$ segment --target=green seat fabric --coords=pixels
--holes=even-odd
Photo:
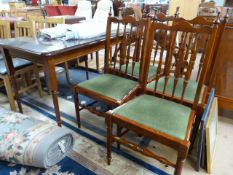
[[[113,99],[117,101],[121,101],[137,84],[137,82],[124,78],[110,74],[103,74],[97,77],[83,82],[78,84],[80,87],[93,91],[97,93],[108,97]]]
[[[193,103],[195,96],[198,84],[197,82],[193,80],[189,80],[188,83],[188,85],[185,91],[184,98],[184,99],[188,101],[192,101]],[[180,98],[181,98],[183,87],[183,83],[184,79],[183,78],[179,78],[176,89],[174,96]],[[167,88],[166,86],[166,91],[165,93],[169,95],[172,95],[172,93],[174,82],[174,77],[170,77],[168,81]],[[165,78],[163,77],[161,77],[158,82],[156,91],[162,93],[163,91],[165,80]],[[156,81],[153,81],[147,84],[147,88],[150,89],[154,90],[155,82]],[[203,102],[202,101],[204,90],[204,85],[203,87],[200,98],[199,99],[199,103]]]
[[[166,134],[179,139],[184,140],[185,138],[187,128],[191,111],[191,108],[187,107],[183,105],[150,95],[142,95],[138,97],[117,108],[113,110],[113,113],[134,121],[138,123],[159,131]]]
[[[149,80],[153,78],[154,77],[155,77],[157,71],[157,67],[150,65],[149,67],[148,78]],[[137,78],[139,78],[140,74],[139,75],[140,69],[140,62],[136,62],[135,65],[133,75]],[[132,74],[132,70],[133,66],[132,63],[130,63],[128,64],[127,73],[131,75]],[[123,66],[122,64],[121,71],[125,71],[126,69],[126,65],[124,64]]]

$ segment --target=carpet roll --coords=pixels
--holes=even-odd
[[[71,131],[65,128],[60,128],[55,124],[39,120],[32,117],[28,116],[18,113],[8,111],[0,107],[0,159],[6,161],[14,163],[42,168],[47,168],[52,166],[56,164],[64,158],[69,150],[72,149],[74,140],[73,141],[73,136]]]

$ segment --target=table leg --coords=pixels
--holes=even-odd
[[[16,99],[19,110],[20,113],[24,113],[23,112],[21,101],[18,90],[18,88],[15,76],[15,71],[11,55],[10,55],[8,50],[6,49],[1,48],[1,51],[3,55],[4,61],[6,65],[7,71],[10,78],[13,89],[14,90],[15,98]]]
[[[49,81],[48,82],[49,89],[51,90],[53,101],[55,113],[56,114],[57,124],[59,126],[61,126],[61,117],[59,108],[58,97],[59,92],[58,91],[58,84],[56,75],[55,64],[53,61],[54,60],[47,60],[49,61],[45,64],[44,69],[46,72],[47,77]]]

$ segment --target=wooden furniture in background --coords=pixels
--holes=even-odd
[[[35,25],[35,30],[37,36],[39,34],[41,29],[45,28],[44,21],[44,17],[42,16],[27,16],[27,20],[29,21],[33,21]]]
[[[35,29],[35,23],[32,21],[17,21],[19,22],[15,22],[15,37],[32,37],[32,38],[36,36]]]
[[[39,77],[39,75],[34,66],[29,61],[23,60],[19,58],[14,58],[13,62],[13,66],[14,64],[16,70],[14,76],[15,77],[25,80],[24,83],[24,88],[21,87],[19,92],[16,92],[16,94],[25,92],[34,87],[38,87],[39,95],[42,96],[42,92]],[[8,98],[10,105],[11,109],[16,112],[16,108],[14,100],[14,93],[12,92],[12,88],[9,75],[7,73],[7,69],[3,59],[1,57],[0,60],[0,79],[2,79],[6,90],[6,94]],[[16,35],[17,37],[28,34],[28,36],[32,36],[33,32],[33,27],[32,23],[26,23],[22,24],[18,22],[16,22]],[[8,20],[0,20],[0,38],[2,39],[6,39],[11,38],[10,21]],[[24,78],[28,76],[25,75],[29,75],[28,78],[31,79],[31,73],[34,73],[36,78],[36,82],[32,84],[28,84],[28,81]],[[17,86],[18,83],[15,81],[12,82]],[[26,27],[25,31],[23,28],[26,26]]]
[[[15,22],[15,37],[26,37],[35,38],[36,36],[35,26],[35,22],[33,21],[17,21],[19,22]],[[34,73],[35,77],[35,83],[29,83],[27,89],[30,89],[36,87],[38,88],[38,92],[40,97],[44,96],[43,95],[42,87],[41,84],[39,75],[39,71],[37,66],[36,64],[32,64],[30,68],[27,69],[29,69],[28,74],[29,79],[31,79],[31,73]]]
[[[227,24],[223,32],[222,38],[220,41],[219,48],[216,57],[214,65],[213,72],[211,79],[211,86],[215,88],[216,90],[216,95],[218,98],[219,107],[223,109],[232,110],[233,110],[233,58],[233,49],[232,51],[233,45],[233,24]]]
[[[65,24],[65,19],[62,17],[46,17],[44,22],[45,24],[45,28],[49,28],[57,26],[57,24]]]
[[[204,102],[202,100],[203,90],[210,63],[213,57],[213,51],[215,47],[217,32],[217,26],[212,27],[206,26],[194,27],[187,22],[181,22],[172,26],[168,26],[160,23],[152,23],[148,34],[146,40],[148,44],[146,48],[146,63],[144,68],[143,81],[142,85],[145,89],[142,95],[111,111],[110,111],[106,117],[107,123],[107,154],[108,164],[110,164],[111,158],[112,143],[115,141],[119,144],[125,145],[135,151],[155,159],[166,165],[175,168],[174,175],[181,175],[182,169],[189,150],[190,142],[190,137],[197,110],[199,104]],[[139,145],[128,141],[122,137],[122,133],[117,133],[115,136],[112,132],[112,127],[113,123],[117,124],[120,127],[129,129],[147,138],[152,139],[176,150],[178,154],[176,163],[174,163],[165,158],[158,155],[146,148],[143,148]],[[167,52],[161,50],[158,67],[156,74],[156,80],[152,83],[147,84],[148,71],[154,40],[154,35],[158,31],[171,33],[168,41],[169,45]],[[191,80],[192,70],[196,60],[196,49],[197,41],[203,32],[209,36],[206,42],[206,49],[203,51],[204,59],[203,65],[200,76],[196,83]],[[178,58],[174,67],[173,65],[173,52],[175,51],[176,37],[177,32],[179,32],[181,36],[180,44],[178,46]],[[184,63],[185,60],[187,64],[185,73],[180,71]],[[185,105],[184,101],[188,99],[193,101],[192,105]],[[165,68],[162,67],[163,60],[165,63]]]

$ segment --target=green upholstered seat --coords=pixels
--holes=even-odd
[[[123,117],[137,122],[138,123],[154,129],[179,139],[184,140],[188,124],[191,111],[191,108],[185,106],[180,104],[150,95],[142,95],[113,110],[113,113],[119,115]]]
[[[150,65],[149,67],[148,78],[149,80],[153,78],[154,77],[155,77],[157,69],[157,67]],[[140,62],[136,62],[135,65],[133,75],[137,78],[139,78],[140,66]],[[132,74],[132,70],[133,66],[132,63],[130,63],[128,64],[127,73],[131,75]],[[126,65],[124,65],[126,64],[122,65],[121,70],[124,71],[126,70]]]
[[[188,101],[192,101],[193,103],[195,96],[198,84],[197,82],[193,80],[189,80],[188,85],[185,92],[184,97],[184,99]],[[181,98],[181,96],[183,88],[183,78],[179,78],[176,89],[174,96],[180,98]],[[172,93],[174,82],[174,77],[170,77],[166,88],[166,92],[165,93],[169,95],[172,95]],[[165,80],[165,78],[163,77],[161,77],[158,82],[156,91],[162,93],[163,91]],[[154,90],[155,82],[156,81],[153,81],[147,84],[147,88],[150,89]],[[204,91],[204,87],[203,87],[199,101],[200,104],[202,101]]]
[[[103,74],[99,76],[89,80],[83,82],[78,84],[80,87],[93,91],[97,93],[108,97],[113,99],[117,101],[121,101],[137,84],[137,82],[124,78],[110,74]]]

